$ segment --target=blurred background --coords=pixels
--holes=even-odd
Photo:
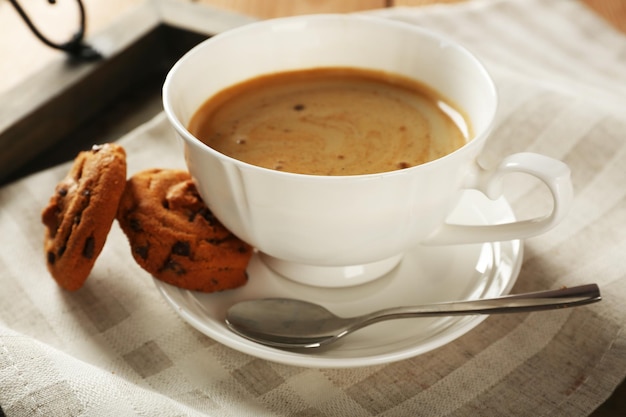
[[[44,68],[49,61],[61,53],[45,46],[31,33],[8,0],[0,0],[0,94],[24,81],[30,75]],[[398,6],[422,6],[437,3],[453,3],[463,1],[499,1],[497,0],[270,0],[176,0],[183,2],[194,2],[253,16],[263,19],[274,17],[301,14],[331,12],[347,12],[367,10]],[[20,4],[36,25],[48,37],[55,42],[63,42],[68,40],[76,30],[79,18],[78,8],[75,0],[57,0],[54,5],[45,0],[21,0]],[[123,14],[149,0],[83,0],[87,15],[87,36],[104,29]],[[581,0],[619,29],[626,32],[626,0]]]

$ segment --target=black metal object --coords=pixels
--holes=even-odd
[[[33,23],[28,15],[16,0],[9,0],[29,28],[37,38],[49,47],[61,50],[66,52],[73,58],[84,61],[91,61],[101,59],[102,55],[90,46],[83,42],[86,24],[85,10],[81,0],[76,0],[78,4],[80,15],[79,29],[72,37],[69,41],[62,43],[56,43],[51,41],[41,33]],[[51,4],[56,4],[56,0],[47,0]]]
[[[0,187],[30,174],[73,159],[79,151],[89,149],[92,145],[114,141],[162,111],[161,90],[166,74],[180,57],[198,43],[206,39],[208,35],[164,24],[155,24],[149,32],[131,24],[128,31],[135,34],[132,41],[122,49],[118,49],[113,45],[104,59],[79,72],[75,78],[66,77],[62,90],[49,87],[53,92],[45,102],[32,106],[26,105],[25,115],[18,118],[4,130],[0,129],[0,148],[9,147],[9,152],[0,151]],[[41,81],[23,83],[21,87],[0,95],[0,125],[2,122],[3,109],[12,107],[15,97],[36,95]],[[40,73],[57,73],[68,65],[62,60],[55,60]],[[69,85],[67,79],[75,79]],[[24,141],[30,145],[19,145]],[[0,403],[2,389],[0,382]]]

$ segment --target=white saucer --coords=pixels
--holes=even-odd
[[[522,262],[522,242],[518,240],[481,244],[431,247],[417,247],[407,252],[399,265],[387,275],[369,283],[347,288],[322,288],[303,285],[277,275],[262,263],[258,255],[254,254],[248,269],[249,281],[243,288],[219,293],[207,294],[183,290],[155,280],[156,287],[179,315],[195,328],[217,341],[236,350],[264,359],[297,366],[343,368],[387,363],[419,355],[446,344],[471,330],[484,320],[486,316],[461,316],[444,318],[406,319],[382,322],[363,329],[322,350],[290,351],[267,347],[250,341],[231,332],[224,324],[225,311],[233,304],[243,300],[266,297],[285,297],[305,299],[321,304],[339,315],[355,315],[386,307],[458,300],[495,297],[508,293],[516,281]],[[514,221],[514,215],[506,200],[490,201],[478,192],[468,191],[464,195],[458,207],[449,217],[451,222],[467,224],[490,224]]]

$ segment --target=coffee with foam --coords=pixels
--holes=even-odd
[[[407,78],[378,71],[349,68],[318,68],[265,75],[237,84],[209,98],[195,113],[189,125],[190,132],[212,148],[235,159],[266,168],[304,174],[321,175],[353,175],[377,173],[412,167],[440,158],[463,146],[469,139],[469,126],[461,112],[427,86]]]

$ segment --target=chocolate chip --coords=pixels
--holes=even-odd
[[[58,190],[57,192],[59,196],[64,197],[66,196],[68,192],[67,188],[64,187],[59,189]]]
[[[186,270],[178,263],[174,261],[170,258],[168,258],[162,268],[161,271],[165,270],[169,270],[174,272],[177,275],[182,275],[186,273]]]
[[[215,224],[213,223],[217,220],[216,219],[212,212],[207,208],[203,208],[200,213],[205,220],[211,224]]]
[[[47,262],[52,265],[55,263],[56,258],[55,254],[51,251],[48,251],[47,254]]]
[[[205,239],[206,242],[214,246],[219,246],[221,245],[230,239],[230,237],[226,237],[221,239],[215,238],[211,238]]]
[[[193,222],[198,215],[202,216],[211,226],[215,224],[216,219],[212,212],[206,207],[202,207],[200,210],[192,212],[188,217],[189,222]]]
[[[301,111],[305,109],[305,106],[302,104],[298,104],[294,105],[293,109],[296,111]]]
[[[82,254],[82,256],[89,259],[93,258],[95,250],[95,239],[92,235],[86,239],[83,249]]]
[[[193,211],[187,216],[187,221],[188,219],[191,224],[195,221],[197,216],[202,216],[209,224],[213,224],[213,221],[215,218],[209,209],[205,207],[201,207],[203,208],[197,209]]]
[[[142,228],[139,220],[135,218],[131,218],[129,221],[129,223],[131,230],[135,232],[139,232],[142,231]]]
[[[135,253],[139,256],[144,260],[148,259],[149,245],[144,245],[146,246],[138,246],[133,249]]]
[[[73,221],[75,225],[78,225],[80,222],[82,218],[82,213],[77,213],[74,217]]]
[[[399,170],[400,169],[405,169],[410,167],[411,165],[409,163],[405,162],[401,162],[397,164]]]
[[[183,256],[189,256],[190,254],[190,246],[189,242],[185,241],[178,241],[172,246],[171,253],[173,254]]]

